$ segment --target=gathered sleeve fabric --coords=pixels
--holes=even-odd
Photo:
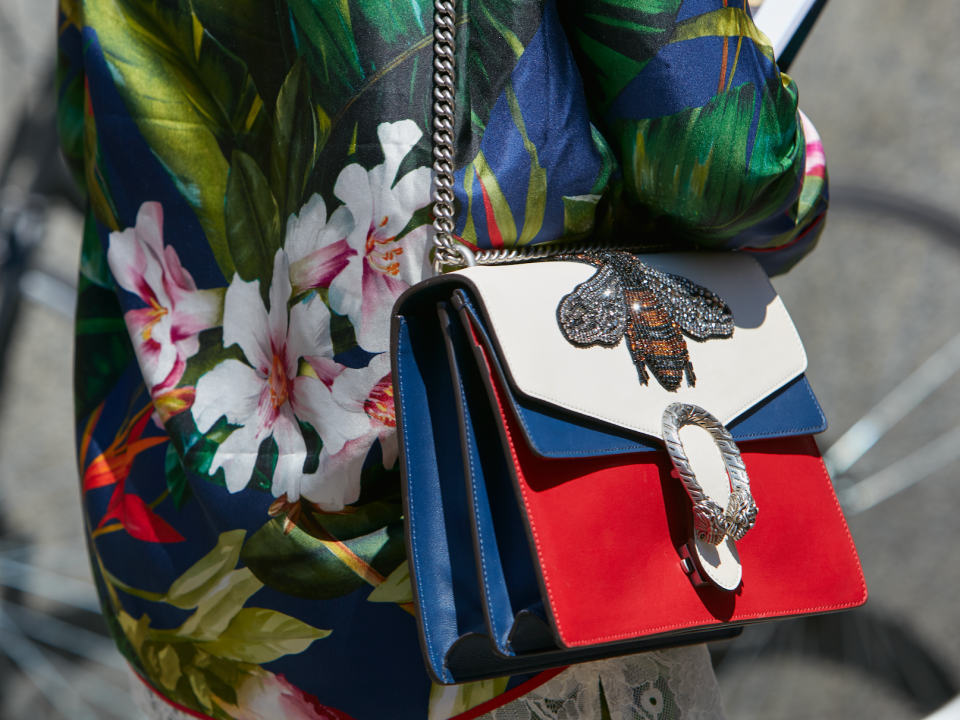
[[[637,228],[685,239],[704,249],[745,250],[754,253],[769,274],[783,273],[813,248],[821,232],[827,204],[827,183],[822,145],[812,124],[798,110],[798,89],[791,78],[778,70],[770,43],[754,24],[746,0],[559,0],[560,12],[583,82],[592,119],[614,151],[620,167],[610,184],[620,201],[613,214],[619,235]]]

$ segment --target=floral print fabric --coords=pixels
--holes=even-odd
[[[125,658],[150,687],[192,713],[221,720],[271,717],[440,720],[538,683],[525,675],[450,689],[431,687],[420,658],[405,555],[388,331],[393,300],[430,273],[432,1],[411,0],[59,0],[59,127],[65,156],[88,199],[76,326],[76,420],[84,518],[105,618]],[[827,205],[823,151],[812,125],[797,110],[797,87],[775,67],[772,51],[740,0],[460,0],[458,14],[456,233],[463,243],[482,249],[586,238],[750,252],[772,273],[786,271],[816,244]],[[564,675],[564,693],[593,698],[606,676],[586,666]],[[659,698],[651,689],[649,703],[609,708],[614,717],[648,717]],[[610,678],[646,662],[634,659],[607,665]]]

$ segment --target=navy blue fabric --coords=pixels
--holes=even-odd
[[[508,85],[500,94],[486,124],[480,149],[508,203],[513,227],[500,226],[488,213],[483,183],[491,179],[481,177],[475,160],[455,173],[455,194],[460,206],[471,211],[458,213],[456,231],[459,236],[467,231],[467,221],[471,220],[476,243],[482,248],[501,247],[518,239],[528,225],[537,231],[527,241],[534,244],[557,238],[564,234],[565,210],[563,199],[598,192],[606,181],[603,159],[595,143],[581,80],[553,2],[545,4],[541,25],[516,64]],[[531,190],[531,158],[527,143],[532,143],[537,148],[536,161],[546,174],[546,205],[542,211],[542,218],[527,218],[528,194]],[[511,110],[508,92],[515,96],[523,132]]]
[[[165,234],[164,242],[175,249],[180,257],[190,257],[189,271],[200,289],[222,287],[227,281],[220,270],[195,211],[150,147],[130,115],[112,78],[110,67],[97,40],[97,33],[89,26],[83,30],[85,67],[92,106],[96,107],[96,126],[99,137],[110,137],[112,142],[99,144],[97,150],[109,182],[112,201],[121,227],[135,227],[137,213],[143,202],[157,201],[163,206],[165,225],[177,228],[177,232]],[[121,297],[137,306],[139,298],[123,291]],[[129,168],[136,168],[136,172],[123,172]]]

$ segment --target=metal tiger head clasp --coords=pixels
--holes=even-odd
[[[749,480],[744,463],[738,448],[728,430],[710,413],[699,407],[683,403],[672,403],[664,412],[662,419],[663,436],[667,451],[693,504],[694,526],[697,540],[718,546],[727,536],[738,542],[755,525],[758,509],[750,491]],[[680,436],[680,429],[688,425],[695,425],[707,431],[719,450],[729,479],[730,491],[724,508],[703,489],[692,467]]]

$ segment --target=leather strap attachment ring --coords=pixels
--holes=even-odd
[[[666,408],[662,417],[662,432],[667,451],[693,504],[694,526],[698,540],[717,546],[728,536],[737,542],[754,526],[758,510],[750,491],[749,480],[743,460],[736,444],[726,427],[707,411],[697,406],[684,403],[673,403]],[[710,434],[719,450],[730,481],[731,490],[725,509],[703,490],[692,468],[679,434],[680,429],[688,425],[695,425],[705,430]]]

